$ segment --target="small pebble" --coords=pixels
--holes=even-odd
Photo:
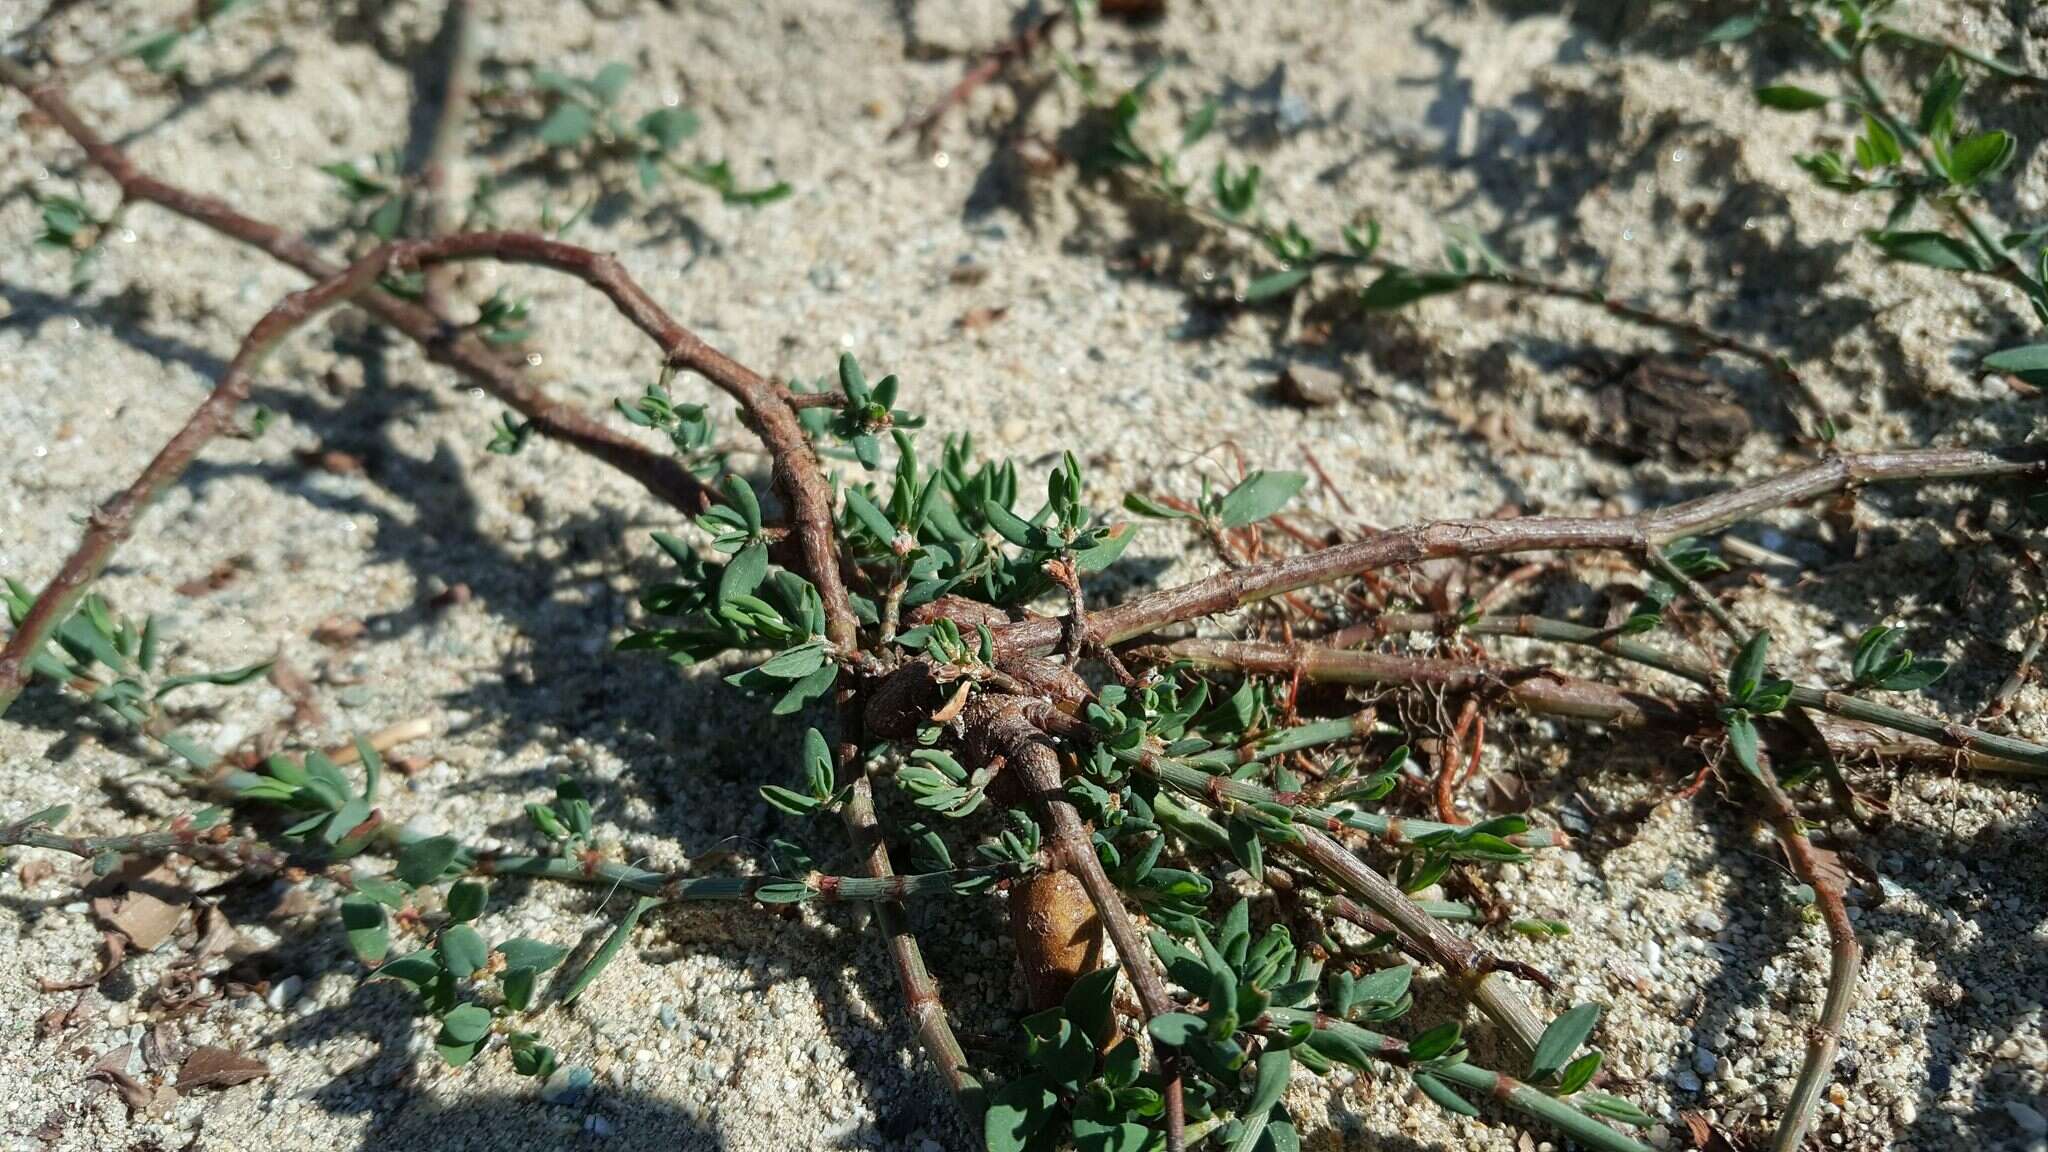
[[[578,1103],[587,1093],[595,1078],[591,1069],[580,1065],[572,1065],[557,1069],[547,1080],[541,1091],[543,1101],[550,1104],[571,1105]]]
[[[2004,1105],[2006,1112],[2023,1133],[2036,1136],[2048,1135],[2048,1118],[2036,1109],[2024,1103],[2016,1101],[2007,1101]]]

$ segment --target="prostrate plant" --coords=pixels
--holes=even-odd
[[[1761,4],[1753,13],[1731,18],[1707,33],[1709,44],[1735,44],[1769,30],[1788,30],[1838,74],[1839,91],[1834,95],[1785,81],[1762,86],[1755,93],[1762,106],[1793,114],[1843,108],[1861,122],[1848,154],[1828,151],[1800,155],[1797,162],[1822,186],[1844,195],[1876,197],[1890,201],[1884,226],[1866,231],[1864,237],[1889,259],[2004,280],[2020,291],[2040,323],[2048,326],[2048,224],[2012,229],[1996,220],[1985,206],[1985,189],[2005,172],[2018,152],[2019,141],[2007,130],[1965,127],[1963,102],[1974,72],[1989,73],[1996,87],[2043,82],[2022,68],[1963,47],[1909,32],[1885,20],[1894,0],[1793,0]],[[1909,59],[1938,58],[1935,68],[1917,77],[1917,97],[1904,102],[1912,113],[1901,113],[1872,70],[1873,53],[1896,48]],[[2032,384],[2048,384],[2048,343],[1996,351],[1982,360],[1985,369],[2012,374]]]
[[[1141,124],[1148,93],[1162,72],[1156,69],[1129,90],[1105,96],[1091,69],[1067,62],[1064,69],[1090,107],[1089,142],[1077,158],[1083,169],[1121,192],[1147,197],[1210,229],[1250,241],[1263,268],[1232,288],[1232,302],[1249,307],[1266,306],[1322,285],[1341,284],[1363,312],[1393,311],[1427,298],[1485,287],[1588,304],[1631,323],[1664,331],[1687,343],[1751,360],[1800,393],[1805,404],[1817,412],[1818,404],[1804,389],[1798,373],[1781,353],[1721,332],[1691,319],[1611,297],[1601,290],[1512,266],[1478,231],[1460,224],[1446,224],[1438,262],[1423,265],[1386,254],[1379,222],[1364,212],[1334,229],[1308,230],[1294,219],[1269,216],[1261,197],[1263,171],[1257,163],[1234,164],[1229,156],[1218,158],[1206,177],[1188,170],[1187,154],[1213,134],[1220,108],[1214,100],[1204,104],[1185,122],[1171,146],[1150,142]]]
[[[1860,958],[1837,880],[1823,870],[1780,771],[1883,727],[1892,746],[1986,769],[2039,773],[2048,747],[1792,683],[1769,668],[1769,633],[1748,630],[1705,588],[1715,534],[1756,515],[1887,482],[2041,480],[2048,468],[2038,451],[1957,448],[1836,455],[1761,482],[1630,516],[1428,521],[1338,542],[1285,530],[1277,517],[1306,486],[1300,473],[1257,470],[1192,502],[1092,493],[1078,456],[1067,452],[1038,484],[1013,460],[980,458],[965,435],[924,452],[898,376],[876,380],[843,355],[834,387],[795,388],[762,376],[686,330],[612,258],[533,233],[461,231],[374,245],[345,269],[229,207],[153,180],[96,137],[54,87],[0,60],[0,81],[26,93],[129,193],[261,246],[316,278],[258,322],[207,402],[87,532],[41,597],[20,605],[0,666],[0,707],[61,650],[67,682],[88,656],[108,670],[85,695],[130,707],[170,689],[142,656],[148,630],[128,628],[81,597],[154,497],[221,434],[266,353],[328,308],[354,303],[528,406],[491,443],[509,452],[533,430],[567,439],[663,488],[692,527],[655,538],[676,572],[641,594],[645,615],[620,645],[685,665],[744,657],[730,685],[805,723],[764,798],[797,821],[836,814],[864,876],[823,875],[804,844],[828,834],[806,822],[747,876],[664,875],[622,861],[597,836],[590,799],[569,781],[527,807],[539,849],[493,856],[446,836],[410,838],[385,820],[382,760],[365,741],[360,785],[336,755],[280,755],[226,781],[251,833],[208,810],[158,832],[101,840],[63,836],[47,811],[0,828],[0,841],[106,860],[178,852],[208,866],[303,874],[332,896],[364,971],[416,988],[443,1060],[457,1066],[502,1047],[520,1073],[545,1077],[562,1065],[532,1014],[577,999],[664,901],[872,902],[920,1042],[991,1148],[1292,1150],[1299,1139],[1282,1097],[1295,1068],[1404,1067],[1429,1100],[1461,1117],[1508,1113],[1601,1152],[1639,1152],[1647,1113],[1596,1084],[1598,1006],[1579,1003],[1546,1022],[1521,992],[1548,979],[1453,927],[1477,913],[1436,893],[1564,840],[1521,815],[1416,820],[1404,810],[1428,766],[1451,792],[1479,754],[1485,714],[1516,710],[1598,722],[1738,766],[1823,914],[1833,941],[1828,997],[1776,1141],[1797,1148],[1827,1083]],[[673,445],[660,470],[519,392],[487,335],[524,326],[509,305],[482,331],[433,302],[438,271],[485,259],[572,275],[602,295],[658,349],[658,383],[620,410]],[[1661,580],[1624,619],[1509,631],[1480,607],[1417,623],[1388,571],[1433,559],[1622,552]],[[1006,894],[1033,1008],[1011,1058],[970,1062],[900,905],[907,898]],[[634,896],[588,964],[544,991],[539,979],[565,959],[560,943],[485,936],[492,875],[577,882]],[[1227,563],[1222,573],[1091,610],[1086,575],[1113,567],[1140,528],[1106,508],[1192,525]],[[1506,634],[1579,644],[1668,671],[1706,690],[1689,696],[1642,693],[1487,658],[1470,637]],[[671,388],[688,373],[728,400],[769,457],[773,504],[711,447],[710,404],[678,402]],[[1634,640],[1659,628],[1682,594],[1715,619],[1737,653],[1725,677]],[[1419,968],[1490,1021],[1507,1073],[1473,1060],[1459,1015],[1413,1020]],[[1851,687],[1862,693],[1923,687],[1928,673],[1886,632],[1860,643]],[[890,837],[873,790],[891,779],[926,820]],[[1371,642],[1400,631],[1436,631],[1448,655],[1372,650]],[[1243,216],[1256,180],[1229,174],[1218,189]],[[1238,639],[1173,636],[1228,614]],[[610,102],[600,86],[577,89],[593,126]],[[1499,908],[1542,941],[1566,938],[1553,925]],[[90,635],[66,638],[81,605]],[[1126,981],[1137,1010],[1117,1008]]]

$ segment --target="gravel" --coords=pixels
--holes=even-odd
[[[841,349],[902,375],[933,424],[1040,468],[1065,447],[1105,496],[1143,485],[1194,493],[1203,474],[1302,465],[1306,445],[1351,506],[1317,484],[1305,516],[1387,525],[1424,516],[1641,507],[1775,471],[1792,447],[1773,384],[1747,364],[1708,362],[1759,423],[1726,464],[1632,464],[1587,449],[1584,354],[1666,346],[1585,307],[1480,291],[1330,331],[1312,407],[1275,406],[1288,340],[1316,318],[1217,316],[1189,303],[1218,254],[1134,238],[1130,218],[1068,170],[1020,184],[1017,144],[996,142],[1014,92],[991,85],[939,133],[937,156],[883,138],[959,75],[958,59],[905,59],[906,26],[924,45],[990,44],[1010,26],[1010,6],[495,1],[488,50],[508,63],[639,69],[629,99],[670,95],[703,114],[704,155],[730,157],[745,179],[787,178],[796,192],[758,211],[680,189],[675,213],[637,203],[569,235],[617,252],[679,319],[743,360],[775,375],[826,373]],[[299,736],[321,743],[423,716],[437,731],[410,778],[387,777],[391,818],[418,828],[514,844],[523,808],[568,773],[596,795],[605,849],[656,868],[755,850],[775,835],[838,839],[779,818],[757,786],[794,773],[792,727],[735,698],[711,672],[675,674],[603,651],[662,568],[648,531],[678,527],[630,482],[546,442],[509,458],[483,452],[497,411],[409,348],[365,340],[347,315],[317,325],[274,356],[258,398],[280,414],[263,439],[223,441],[160,503],[103,583],[123,610],[161,612],[177,668],[227,667],[278,652],[314,681],[327,717]],[[2004,288],[1879,263],[1853,234],[1878,221],[1811,189],[1791,158],[1816,144],[1813,120],[1756,113],[1736,56],[1615,53],[1588,26],[1525,5],[1182,5],[1158,29],[1098,31],[1107,85],[1167,59],[1147,128],[1165,137],[1210,94],[1236,93],[1218,137],[1264,165],[1275,207],[1321,227],[1371,212],[1396,252],[1427,259],[1441,221],[1470,223],[1511,239],[1516,260],[1689,312],[1799,355],[1809,383],[1846,420],[1849,447],[2014,442],[2039,433],[2039,410],[1965,371],[2028,323]],[[175,950],[132,959],[61,1039],[36,1040],[36,1020],[72,1001],[35,990],[93,965],[99,937],[68,871],[26,889],[12,865],[0,876],[0,1018],[17,1057],[0,1066],[0,1148],[967,1148],[974,1142],[915,1049],[898,992],[860,911],[692,907],[658,913],[576,1007],[528,1021],[565,1065],[544,1086],[514,1076],[501,1054],[443,1069],[403,996],[364,985],[322,910],[330,883],[296,914],[271,899],[229,905],[271,999],[223,998],[172,1023],[184,1040],[259,1057],[274,1075],[178,1102],[163,1116],[131,1116],[82,1075],[165,1018],[149,994]],[[1538,854],[1500,888],[1520,913],[1567,919],[1574,934],[1542,942],[1491,932],[1487,944],[1556,978],[1548,1011],[1597,1000],[1608,1007],[1598,1036],[1619,1089],[1657,1116],[1651,1139],[1679,1147],[1682,1109],[1733,1129],[1769,1124],[1781,1108],[1822,992],[1826,936],[1792,892],[1772,841],[1718,788],[1671,798],[1697,765],[1667,750],[1508,721],[1490,742],[1531,784],[1539,823],[1562,824],[1580,849]],[[2048,864],[2039,850],[2039,786],[1933,771],[1870,775],[1894,821],[1879,833],[1841,836],[1868,963],[1817,1138],[1828,1149],[2036,1148],[2043,1133]],[[66,296],[64,261],[0,243],[0,573],[47,580],[90,505],[132,474],[200,397],[253,319],[299,281],[288,273],[156,210],[139,209],[82,296]],[[184,50],[200,94],[176,114],[161,85],[124,69],[84,82],[78,103],[140,160],[289,227],[318,229],[341,209],[318,165],[403,144],[409,88],[404,68],[437,23],[438,5],[366,2],[336,40],[327,4],[281,0]],[[1813,677],[1841,677],[1843,640],[1882,617],[1962,666],[1933,695],[1954,715],[1989,698],[2031,626],[2029,576],[1953,511],[1966,488],[1864,502],[1856,541],[1801,516],[1774,517],[1766,545],[1828,576],[1791,594],[1746,590],[1737,606]],[[45,697],[0,723],[0,820],[69,802],[92,835],[145,827],[194,804]],[[1397,1074],[1299,1080],[1288,1101],[1314,1147],[1543,1148],[1544,1134],[1457,1119],[1421,1100]],[[655,377],[652,355],[605,306],[560,278],[479,270],[473,288],[531,292],[541,357],[535,379],[599,410]],[[913,911],[955,1021],[973,1050],[1000,1048],[1022,1011],[995,902],[959,901]],[[549,886],[498,885],[482,928],[595,947],[620,900]],[[269,685],[192,691],[190,732],[216,747],[289,714]],[[0,186],[52,189],[73,154],[51,130],[0,132]],[[67,60],[121,41],[163,5],[75,6],[50,29]],[[1914,10],[1985,50],[2037,50],[1993,5],[1929,3]],[[1131,556],[1148,580],[1190,577],[1208,562],[1167,529],[1141,536]],[[1052,137],[1079,109],[1057,86],[1004,140]],[[2042,688],[2021,691],[2010,730],[2048,739]],[[0,198],[0,238],[35,230],[35,206],[19,193]],[[2017,164],[2014,212],[2037,212],[2048,166]],[[347,649],[313,634],[332,616],[369,625]],[[2039,103],[2000,109],[2017,131],[2047,137]],[[359,474],[298,464],[297,452],[346,451]],[[1595,835],[1641,801],[1648,815],[1625,839]],[[217,590],[176,589],[239,557]],[[509,194],[510,224],[531,221],[539,203]],[[1444,1002],[1433,980],[1418,982],[1430,1010]]]

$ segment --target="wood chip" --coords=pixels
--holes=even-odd
[[[176,1085],[178,1092],[188,1092],[197,1088],[226,1088],[270,1075],[270,1068],[261,1061],[221,1047],[203,1046],[194,1050],[181,1069]]]

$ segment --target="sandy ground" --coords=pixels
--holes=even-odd
[[[907,405],[1026,462],[1075,449],[1105,499],[1139,484],[1186,492],[1233,459],[1288,468],[1312,451],[1356,511],[1312,488],[1307,507],[1342,524],[1494,511],[1623,509],[1721,487],[1783,465],[1795,450],[1777,387],[1751,364],[1716,357],[1705,367],[1756,428],[1731,461],[1629,463],[1587,447],[1593,360],[1666,347],[1583,307],[1477,292],[1367,323],[1337,318],[1317,356],[1345,374],[1339,402],[1310,412],[1272,402],[1268,386],[1312,317],[1216,311],[1199,301],[1245,266],[1224,251],[1138,236],[1143,219],[1065,169],[1030,179],[1027,160],[1081,111],[1072,85],[990,86],[924,150],[884,135],[1012,25],[1009,5],[484,0],[492,57],[588,73],[612,59],[639,69],[628,103],[676,99],[704,115],[703,148],[796,188],[781,204],[741,211],[690,191],[596,215],[570,238],[614,251],[687,325],[762,370],[816,377],[845,349],[905,378]],[[276,356],[258,394],[281,418],[263,440],[218,444],[151,516],[103,586],[123,609],[164,615],[175,665],[215,668],[278,653],[316,681],[330,739],[422,716],[441,730],[389,802],[398,818],[488,842],[520,843],[523,805],[567,772],[592,786],[603,836],[625,856],[673,868],[800,831],[831,860],[837,829],[797,830],[755,795],[792,772],[793,733],[716,682],[609,654],[637,587],[661,571],[645,538],[675,521],[625,480],[545,442],[509,459],[484,453],[496,406],[342,315]],[[1114,87],[1164,64],[1146,125],[1164,140],[1207,97],[1223,101],[1215,147],[1260,160],[1277,209],[1325,232],[1361,213],[1379,217],[1395,250],[1427,257],[1443,220],[1480,227],[1517,262],[1707,320],[1792,354],[1857,447],[2018,441],[2036,432],[2041,408],[1967,366],[2028,324],[2006,288],[1877,262],[1853,234],[1877,215],[1812,191],[1790,157],[1815,142],[1813,121],[1758,114],[1746,88],[1776,62],[1709,52],[1596,4],[1571,20],[1540,5],[1176,3],[1160,28],[1100,30],[1083,53]],[[265,892],[229,900],[250,966],[283,987],[178,1020],[186,1042],[227,1044],[267,1060],[273,1076],[136,1119],[83,1073],[156,1022],[149,993],[167,957],[144,957],[90,998],[82,1026],[39,1043],[37,978],[87,971],[99,936],[65,874],[25,887],[12,866],[0,878],[0,1148],[953,1148],[974,1144],[912,1046],[881,951],[854,911],[778,916],[699,907],[660,913],[581,1004],[533,1023],[592,1083],[542,1099],[499,1058],[449,1073],[390,987],[362,986],[331,919]],[[1836,840],[1869,876],[1853,908],[1870,962],[1816,1137],[1823,1148],[2043,1148],[2048,873],[2039,787],[1919,771],[1871,776],[1899,817],[1885,834]],[[1817,1005],[1826,945],[1765,838],[1713,790],[1660,808],[1631,836],[1502,870],[1500,893],[1532,914],[1570,916],[1568,940],[1489,942],[1558,975],[1553,1010],[1587,998],[1610,1006],[1601,1041],[1625,1092],[1663,1120],[1652,1141],[1676,1148],[1680,1108],[1738,1127],[1776,1115]],[[0,483],[0,571],[35,584],[51,573],[90,505],[128,477],[201,396],[244,330],[296,277],[158,210],[135,210],[90,290],[67,296],[63,261],[27,248],[36,220],[23,186],[68,189],[74,151],[4,98],[0,152]],[[318,164],[404,145],[412,112],[407,64],[433,32],[436,4],[280,2],[191,47],[189,100],[124,69],[84,82],[77,101],[149,166],[292,228],[330,229],[341,209]],[[1752,588],[1741,603],[1816,675],[1841,675],[1854,633],[1881,618],[1912,625],[1920,648],[1969,663],[1933,693],[1954,714],[1971,714],[2012,666],[2036,605],[2010,552],[1974,547],[1986,502],[1941,488],[1864,501],[1864,555],[1797,516],[1751,534],[1823,575],[1793,596]],[[123,832],[192,806],[170,783],[42,695],[0,724],[0,819],[71,802],[76,831]],[[1451,1119],[1388,1076],[1299,1081],[1289,1098],[1316,1148],[1550,1148],[1542,1134]],[[596,408],[653,380],[654,358],[601,302],[545,276],[502,276],[535,298],[539,380]],[[1526,775],[1545,825],[1663,792],[1691,768],[1524,724],[1495,746],[1496,768]],[[1020,1008],[999,906],[965,901],[914,913],[970,1049],[999,1048]],[[499,885],[485,930],[590,944],[620,911],[592,893]],[[1968,2],[1907,12],[1978,46],[2048,62],[2042,17],[2016,28],[2006,6]],[[279,691],[194,692],[191,731],[226,748],[289,711]],[[2025,141],[2004,213],[2037,216],[2048,182],[2040,99],[2015,91],[1992,114]],[[82,59],[178,5],[86,5],[54,23],[62,58]],[[1180,580],[1209,563],[1168,530],[1149,531],[1129,566],[1146,580]],[[331,616],[365,621],[365,639],[340,653],[311,639]],[[363,470],[339,475],[303,463],[308,450],[348,453]],[[234,578],[194,597],[174,590],[234,558]],[[2031,686],[2007,723],[2048,737]],[[24,25],[40,0],[0,3],[0,36]],[[512,223],[539,213],[531,187],[507,197]]]

